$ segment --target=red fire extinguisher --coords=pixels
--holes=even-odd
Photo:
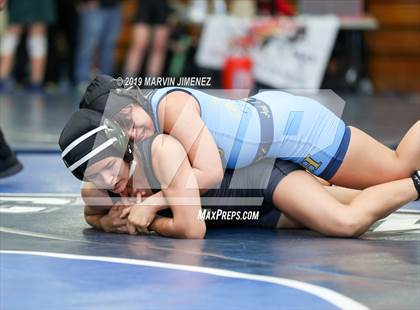
[[[246,52],[246,47],[250,46],[252,38],[248,37],[244,37],[232,42],[234,52],[226,58],[222,72],[222,85],[224,89],[252,89],[254,85],[254,79],[252,71],[253,67],[253,62],[250,56]]]

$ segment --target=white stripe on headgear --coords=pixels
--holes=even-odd
[[[90,152],[72,165],[69,168],[70,171],[73,171],[81,165],[89,160],[96,155],[104,150],[110,146],[116,141],[117,141],[117,138],[113,137],[115,138],[112,138],[103,143],[95,149]]]
[[[63,158],[74,148],[82,142],[94,134],[100,131],[107,129],[107,126],[103,125],[92,130],[81,136],[75,140],[70,144],[66,147],[66,148],[62,153],[62,158]]]

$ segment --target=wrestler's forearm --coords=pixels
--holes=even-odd
[[[167,147],[170,151],[171,157],[167,157],[168,152],[161,152],[159,160],[160,164],[155,171],[156,178],[158,179],[162,187],[162,197],[165,197],[165,202],[170,208],[173,214],[173,219],[164,219],[156,218],[153,228],[156,232],[165,236],[180,238],[203,238],[206,231],[205,223],[198,217],[201,206],[199,188],[195,176],[192,171],[193,170],[182,145],[176,140],[170,137],[166,139]],[[135,224],[135,218],[132,222]]]
[[[168,237],[179,238],[184,238],[182,233],[174,227],[173,219],[156,216],[149,228],[153,231],[162,236]]]
[[[174,218],[168,218],[157,216],[152,223],[149,228],[153,231],[162,236],[174,238],[189,239],[203,239],[204,235],[196,232],[187,230],[183,227],[176,224]]]
[[[84,217],[87,224],[88,224],[92,227],[99,230],[103,230],[103,224],[102,226],[101,220],[104,216],[108,214],[109,210],[107,206],[99,206],[86,204],[84,208]],[[82,197],[84,198],[85,202],[85,204],[88,200],[86,196],[86,192],[82,191]]]
[[[103,230],[103,225],[102,227],[101,219],[106,215],[104,214],[99,214],[97,215],[85,215],[85,221],[93,228],[99,230]]]
[[[141,202],[142,206],[146,206],[156,213],[162,210],[169,208],[168,203],[162,191],[159,191],[148,197],[144,200]]]

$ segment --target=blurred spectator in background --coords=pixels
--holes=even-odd
[[[47,41],[46,37],[47,25],[55,20],[54,4],[53,0],[40,0],[36,1],[24,0],[12,0],[7,3],[9,18],[9,24],[5,32],[2,36],[0,44],[0,90],[7,90],[10,83],[10,75],[13,68],[15,52],[24,28],[28,28],[27,44],[27,48],[30,60],[30,84],[29,89],[33,91],[40,91],[42,88],[42,84],[44,77],[47,49]]]
[[[75,76],[78,90],[84,92],[87,85],[91,78],[91,73],[93,58],[97,48],[99,55],[99,69],[101,73],[111,75],[113,74],[113,54],[117,38],[119,33],[121,21],[121,4],[119,0],[81,0],[78,5],[79,16],[78,39],[75,68]]]
[[[166,0],[138,0],[138,9],[136,14],[132,31],[132,41],[124,71],[126,76],[134,76],[138,74],[143,64],[143,60],[152,35],[153,36],[148,56],[148,60],[146,72],[147,76],[157,76],[161,75],[165,59],[167,42],[169,33],[169,28],[167,25],[167,19],[170,13],[169,6]]]
[[[171,31],[168,44],[169,50],[169,55],[168,75],[174,77],[180,77],[185,73],[185,69],[188,55],[191,49],[192,45],[192,39],[187,30],[184,24],[181,23],[179,17],[174,14],[172,14],[168,21]]]
[[[6,0],[0,0],[0,37],[3,34],[5,26],[5,19],[6,21],[5,15],[3,10],[6,5]]]
[[[62,90],[67,90],[69,84],[75,86],[74,68],[77,43],[78,14],[76,8],[76,4],[74,0],[56,0],[56,11],[57,21],[48,28],[48,54],[45,81],[45,84],[47,91],[54,91],[59,84],[61,84]]]
[[[10,148],[4,138],[2,130],[0,128],[0,178],[12,175],[22,170],[23,166],[16,157],[14,152]],[[5,4],[5,0],[0,0],[0,11],[4,10]]]

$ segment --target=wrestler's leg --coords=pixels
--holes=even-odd
[[[350,204],[351,201],[360,194],[361,191],[338,186],[333,186],[325,185],[325,181],[317,177],[318,182],[323,185],[324,189],[330,194],[337,200],[342,203],[346,205]],[[306,227],[303,224],[295,219],[289,218],[286,214],[282,213],[277,223],[276,228],[279,229],[301,229]]]
[[[405,204],[417,198],[418,194],[411,178],[408,178],[371,187],[362,191],[348,203],[342,203],[330,193],[318,182],[314,178],[303,171],[294,171],[284,178],[277,186],[273,195],[273,201],[276,206],[290,218],[299,222],[305,226],[328,236],[353,237],[363,233],[376,221],[388,215]],[[303,195],[302,189],[305,190]]]
[[[147,72],[149,76],[161,76],[165,59],[166,47],[169,34],[169,28],[164,25],[154,26],[154,34],[151,47],[151,54],[150,54],[147,68]]]
[[[411,127],[411,128],[403,138],[395,151],[390,149],[359,129],[351,127],[351,137],[348,149],[343,162],[337,172],[330,180],[333,184],[354,188],[362,188],[395,180],[410,177],[414,171],[420,169],[420,120]]]
[[[126,76],[136,76],[141,68],[146,51],[148,47],[151,31],[151,27],[144,23],[138,23],[133,26],[132,41],[130,48],[128,53],[124,71]]]
[[[47,43],[46,32],[47,30],[45,25],[41,23],[37,23],[30,25],[28,37],[27,42],[28,50],[31,66],[30,80],[31,84],[35,86],[39,86],[43,82],[45,71],[47,52]]]
[[[10,25],[6,31],[0,39],[0,80],[8,78],[12,69],[14,62],[14,58],[16,49],[21,35],[23,30],[23,26],[15,24],[14,25]]]

